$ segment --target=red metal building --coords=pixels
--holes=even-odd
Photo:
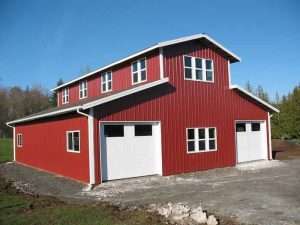
[[[241,88],[230,83],[230,64],[240,61],[240,58],[205,34],[199,34],[160,43],[52,89],[58,93],[58,107],[7,123],[14,128],[15,158],[16,162],[31,166],[91,184],[97,184],[103,181],[156,174],[167,175],[232,166],[247,161],[271,159],[270,124],[270,114],[279,110]]]

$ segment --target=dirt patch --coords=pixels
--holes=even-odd
[[[290,141],[275,139],[273,139],[272,141],[273,155],[274,158],[274,152],[276,152],[275,159],[280,160],[287,160],[296,159],[300,159],[300,145],[294,142]]]

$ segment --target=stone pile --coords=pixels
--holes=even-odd
[[[198,207],[192,209],[185,204],[183,203],[177,203],[175,204],[169,203],[165,205],[161,205],[151,204],[149,207],[149,211],[154,212],[156,212],[161,215],[165,217],[176,224],[180,224],[185,225],[183,224],[196,225],[218,225],[218,222],[214,215],[211,215],[207,216],[207,213],[203,211],[202,207]]]

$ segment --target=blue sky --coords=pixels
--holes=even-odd
[[[0,86],[7,86],[19,85],[23,87],[34,85],[41,85],[49,89],[55,86],[58,79],[62,78],[67,81],[75,77],[88,66],[92,69],[97,68],[157,42],[192,34],[205,32],[242,58],[242,63],[232,64],[232,77],[233,83],[244,85],[248,80],[255,85],[261,84],[273,97],[276,91],[283,95],[289,92],[300,80],[300,1],[295,0],[279,1],[217,1],[181,0],[122,1],[46,0],[26,1],[0,0]]]

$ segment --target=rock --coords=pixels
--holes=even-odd
[[[184,219],[188,217],[189,217],[190,212],[190,208],[182,203],[177,203],[179,204],[175,204],[171,209],[171,218],[176,221],[179,221]]]
[[[218,225],[218,221],[216,219],[214,215],[210,215],[207,220],[207,225]]]
[[[196,222],[200,224],[203,224],[207,223],[207,217],[206,213],[202,211],[198,211],[198,212],[191,213],[190,218]]]

